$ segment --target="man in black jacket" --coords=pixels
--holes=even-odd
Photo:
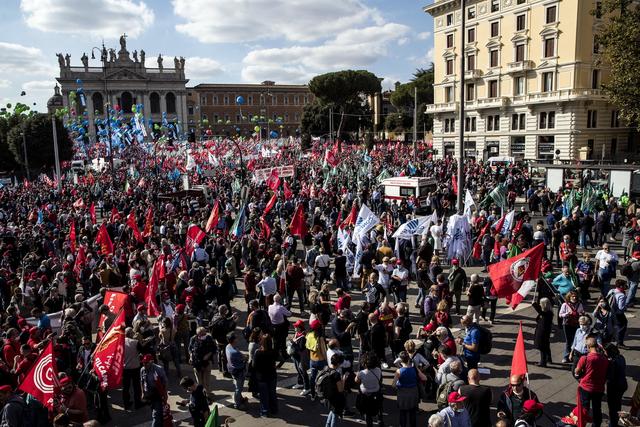
[[[385,356],[387,343],[387,333],[383,324],[379,321],[378,317],[374,312],[368,315],[369,324],[370,322],[369,339],[371,349],[376,355],[382,363],[383,368],[384,370],[386,365],[388,367]]]

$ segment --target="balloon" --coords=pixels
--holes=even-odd
[[[131,109],[132,111],[132,113],[136,113],[137,111],[137,107],[136,105],[132,105]]]
[[[241,129],[238,127],[235,128],[236,132],[240,132]]]
[[[279,134],[275,131],[271,131],[270,133],[270,137],[272,138],[276,138],[278,135]]]
[[[230,124],[231,122],[232,121],[228,120],[227,119],[226,124]]]
[[[260,126],[256,126],[255,125],[254,130],[256,133],[260,131],[261,130]]]
[[[117,103],[114,107],[115,111],[118,111],[118,113],[121,109],[120,105],[118,104]]]
[[[76,82],[79,86],[80,85],[82,84],[82,80],[81,79],[77,79]]]
[[[220,124],[224,123],[223,122],[220,118],[217,123]]]
[[[236,104],[241,105],[243,105],[245,101],[243,97],[242,96],[238,96],[236,99]]]
[[[25,91],[21,91],[21,94],[19,95],[24,96],[26,95],[26,92]]]
[[[212,133],[211,129],[207,129],[206,132],[207,135],[212,135]]]

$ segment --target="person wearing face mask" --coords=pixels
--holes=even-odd
[[[528,387],[524,385],[524,376],[520,375],[512,375],[510,378],[510,383],[500,397],[496,407],[498,419],[505,420],[512,423],[523,415],[525,401],[532,400],[539,402],[539,400],[535,392],[531,391]]]
[[[602,249],[596,253],[595,257],[597,274],[600,281],[600,288],[602,295],[607,295],[610,287],[610,282],[612,278],[615,278],[616,274],[616,269],[618,261],[618,256],[614,252],[610,250],[609,245],[606,243],[602,245]]]
[[[572,344],[569,359],[573,364],[574,368],[577,364],[579,359],[584,355],[587,354],[588,349],[587,348],[586,339],[595,335],[592,330],[592,321],[590,317],[586,315],[581,315],[579,318],[579,327],[576,332]],[[596,338],[599,344],[601,344],[600,338],[598,335]]]
[[[576,245],[572,241],[571,236],[566,234],[563,236],[563,240],[560,244],[560,258],[563,263],[569,263],[573,261],[575,266],[576,250]]]
[[[468,411],[464,406],[464,401],[467,399],[455,390],[448,395],[447,401],[450,404],[438,413],[442,418],[444,427],[471,427],[471,423]]]

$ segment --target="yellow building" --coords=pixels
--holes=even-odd
[[[427,107],[427,114],[434,114],[434,146],[440,156],[457,154],[459,117],[460,54],[465,54],[466,63],[464,75],[465,92],[465,155],[479,160],[498,155],[529,159],[614,159],[620,161],[626,158],[629,150],[629,130],[619,119],[615,107],[608,103],[600,89],[602,81],[607,79],[607,68],[595,66],[598,58],[597,29],[605,23],[599,16],[592,14],[600,2],[593,0],[466,0],[465,44],[461,47],[461,0],[437,0],[423,10],[434,18],[434,104]]]

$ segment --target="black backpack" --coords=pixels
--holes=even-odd
[[[475,325],[479,332],[479,336],[478,351],[481,354],[487,354],[491,352],[492,346],[492,332],[488,329],[479,325]]]
[[[333,378],[333,374],[337,371],[329,367],[325,367],[318,375],[316,379],[315,388],[315,393],[317,397],[321,400],[326,400],[331,401],[337,392],[337,387],[335,382]]]

